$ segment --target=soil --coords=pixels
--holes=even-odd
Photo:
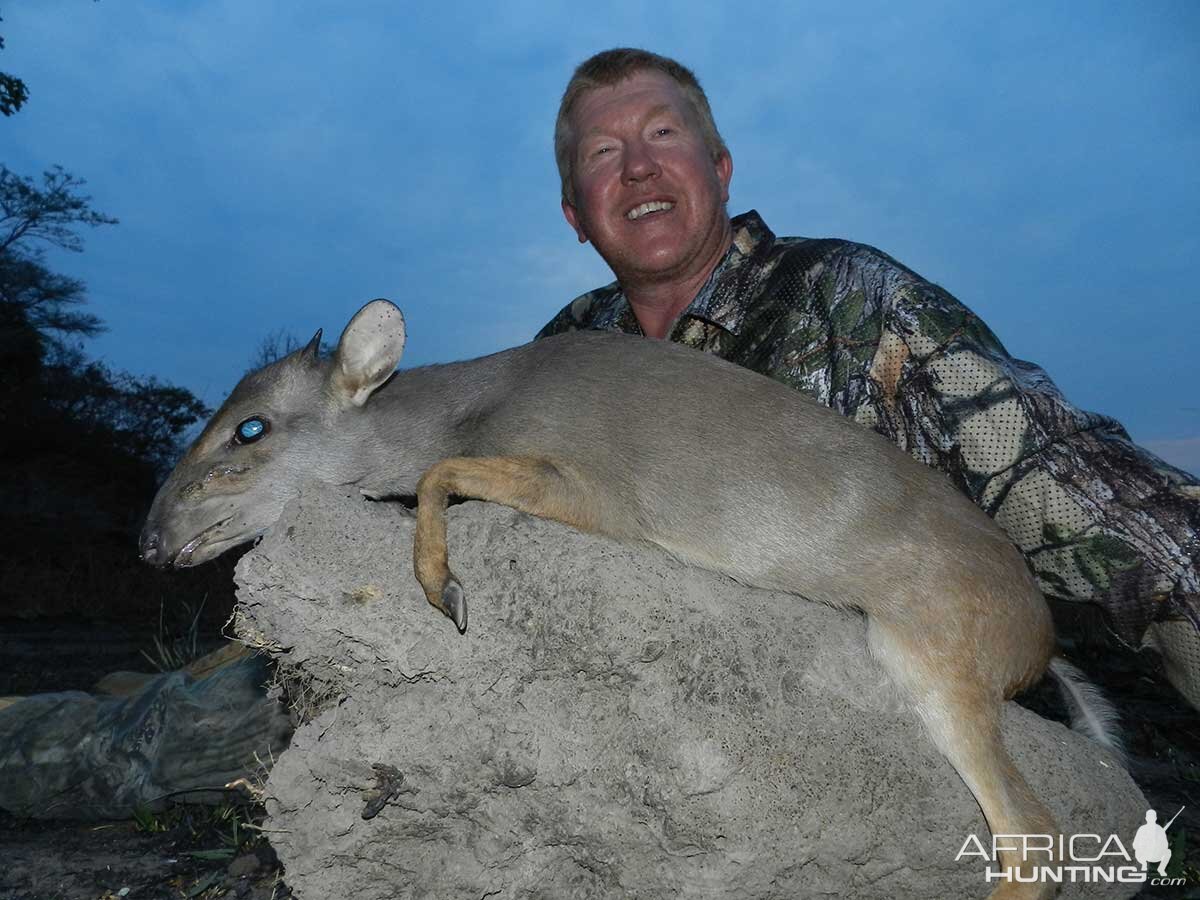
[[[261,821],[262,809],[237,803],[222,808],[174,807],[161,815],[105,824],[22,820],[0,812],[0,900],[87,900],[227,897],[282,900],[292,895],[268,841],[252,827]],[[1132,652],[1117,645],[1087,607],[1059,606],[1054,608],[1065,653],[1093,679],[1120,711],[1132,775],[1163,823],[1184,806],[1170,831],[1176,853],[1168,873],[1188,880],[1184,887],[1148,886],[1137,896],[1157,900],[1200,898],[1200,718],[1166,681],[1152,651]],[[107,622],[0,620],[0,696],[88,688],[101,676],[115,670],[152,671],[141,650],[153,651],[158,626]],[[1064,713],[1053,688],[1047,682],[1018,699],[1046,717],[1061,719]],[[209,624],[198,644],[201,653],[220,642],[218,628]]]
[[[189,807],[181,811],[176,824],[161,832],[149,833],[134,821],[99,824],[19,820],[0,812],[0,897],[10,900],[113,900],[117,898],[192,898],[235,897],[241,900],[283,900],[292,894],[283,882],[279,864],[270,846],[259,838],[256,846],[231,846],[226,837],[211,828],[194,828],[192,818],[204,824],[212,818],[211,809]]]
[[[272,848],[255,828],[265,816],[262,808],[236,799],[221,807],[176,805],[163,813],[120,822],[90,823],[20,819],[0,810],[0,900],[155,900],[228,897],[243,900],[283,900],[291,896]],[[87,690],[102,676],[114,671],[156,671],[149,659],[157,654],[158,622],[82,622],[59,619],[0,620],[0,697],[50,691]],[[219,626],[228,613],[213,609],[200,623],[201,628],[185,641],[194,655],[201,655],[223,644]]]

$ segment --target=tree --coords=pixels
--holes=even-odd
[[[77,308],[86,301],[83,282],[51,271],[46,264],[46,249],[51,246],[77,253],[84,248],[80,228],[116,224],[117,220],[91,208],[91,198],[80,191],[85,182],[56,165],[43,173],[40,184],[0,166],[0,368],[7,374],[0,388],[0,422],[10,434],[24,435],[20,447],[12,452],[28,457],[50,449],[45,440],[66,441],[78,453],[116,454],[149,467],[160,475],[172,463],[187,428],[209,412],[188,390],[113,370],[98,362],[90,362],[64,337],[91,337],[104,329],[98,317]]]
[[[192,581],[149,570],[136,561],[136,534],[157,487],[175,459],[188,428],[209,412],[189,390],[115,370],[86,357],[79,341],[104,329],[100,319],[80,308],[86,300],[83,282],[52,271],[46,263],[49,248],[80,252],[84,228],[116,223],[116,219],[94,210],[80,180],[56,166],[37,180],[19,176],[0,164],[0,535],[0,601],[6,614],[60,614],[72,610],[90,615],[123,612],[139,618],[163,595],[198,600],[211,593],[206,609],[228,611],[233,604],[228,566]]]
[[[28,96],[28,91],[23,81],[6,73],[0,72],[0,114],[10,116],[21,108]],[[0,46],[2,46],[2,38],[0,38]]]
[[[51,271],[45,265],[45,248],[50,245],[76,252],[82,250],[82,240],[73,227],[116,223],[114,219],[90,209],[90,198],[78,192],[83,182],[58,167],[45,171],[40,188],[32,179],[19,176],[0,164],[0,369],[6,374],[0,385],[0,423],[10,431],[16,426],[28,427],[44,421],[46,404],[46,360],[52,351],[60,358],[67,350],[62,338],[69,335],[89,337],[103,330],[99,318],[74,308],[85,302],[83,282]]]
[[[30,178],[17,175],[0,164],[0,252],[8,252],[21,241],[38,240],[76,252],[83,250],[83,240],[76,232],[79,225],[95,226],[106,224],[117,224],[118,220],[90,208],[91,197],[75,192],[86,183],[56,165],[43,173],[43,185],[40,190]]]
[[[10,116],[20,109],[28,97],[28,91],[24,82],[20,79],[6,73],[0,72],[0,114]],[[0,35],[0,49],[4,49],[4,39]]]
[[[79,280],[51,272],[45,264],[45,247],[53,246],[73,252],[83,251],[83,240],[76,231],[80,226],[93,227],[115,223],[119,220],[91,209],[91,197],[78,192],[85,183],[57,165],[44,172],[40,188],[31,178],[19,176],[0,163],[0,302],[23,314],[27,322],[46,337],[48,332],[92,336],[104,330],[100,320],[93,315],[76,311],[72,308],[85,302],[85,286]]]
[[[81,229],[118,222],[91,208],[91,198],[80,191],[85,182],[57,166],[43,173],[40,184],[0,166],[0,535],[0,597],[5,615],[55,614],[130,615],[140,623],[153,599],[165,596],[215,612],[221,622],[232,609],[232,560],[216,563],[200,573],[159,572],[137,564],[134,539],[154,491],[176,456],[187,428],[209,412],[191,392],[162,382],[113,371],[101,363],[87,360],[73,337],[90,337],[105,329],[99,318],[77,308],[86,301],[83,282],[54,272],[46,265],[46,248],[82,251]],[[14,115],[29,97],[23,80],[0,71],[0,115]]]
[[[306,345],[285,329],[279,329],[267,334],[260,342],[252,358],[247,372],[254,372],[282,358]],[[321,356],[329,356],[334,348],[326,340],[320,340],[318,351]]]
[[[189,390],[161,382],[154,377],[138,378],[124,372],[115,372],[103,363],[85,360],[79,350],[57,348],[50,354],[41,376],[41,400],[46,411],[71,422],[89,446],[101,445],[120,455],[148,464],[158,479],[164,478],[174,463],[181,440],[191,425],[211,412]]]

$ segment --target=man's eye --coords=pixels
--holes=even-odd
[[[664,136],[672,133],[674,129],[667,127],[661,127],[655,130],[655,136]]]
[[[603,146],[596,149],[593,153],[594,156],[598,156],[604,154],[606,154],[610,152],[612,148],[608,146]]]

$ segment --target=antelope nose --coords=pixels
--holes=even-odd
[[[139,557],[145,562],[152,565],[161,565],[160,552],[160,536],[158,530],[147,527],[141,534],[139,542]]]

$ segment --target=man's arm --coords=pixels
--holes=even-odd
[[[985,324],[952,296],[871,247],[831,240],[778,244],[766,262],[752,262],[745,281],[732,281],[732,302],[745,313],[737,334],[708,326],[705,340],[692,341],[686,322],[671,337],[788,384],[885,435],[916,458],[943,471],[996,520],[1026,554],[1047,596],[1096,602],[1106,610],[1119,637],[1137,647],[1149,622],[1168,614],[1185,615],[1200,630],[1200,483],[1133,444],[1117,421],[1073,408],[1041,368],[1011,357]],[[612,285],[580,296],[553,319],[537,337],[582,328],[625,330],[619,317],[627,308]]]
[[[985,325],[947,292],[914,275],[893,283],[888,295],[880,297],[881,325],[879,343],[865,374],[866,401],[850,413],[927,462],[947,472],[1021,546],[1047,596],[1100,603],[1121,639],[1138,647],[1148,623],[1169,614],[1186,616],[1200,629],[1200,483],[1134,444],[1117,421],[1073,408],[1040,367],[1012,358]]]

